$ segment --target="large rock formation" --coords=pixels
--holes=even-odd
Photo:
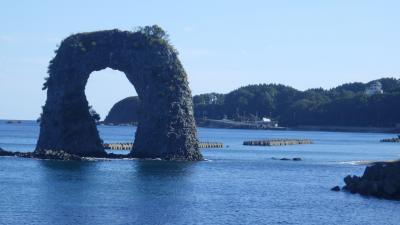
[[[352,193],[358,193],[362,195],[369,195],[383,198],[400,200],[400,161],[395,162],[380,162],[366,168],[363,175],[361,177],[355,176],[348,176],[344,178],[346,185],[344,189],[349,191]]]
[[[139,114],[144,112],[140,112],[140,102],[139,97],[135,96],[131,97],[128,97],[114,104],[104,121],[104,123],[109,124],[124,124],[137,123],[139,120]]]
[[[94,121],[90,115],[84,89],[90,74],[94,71],[110,68],[123,72],[134,86],[141,100],[141,111],[146,112],[140,115],[135,138],[134,148],[131,152],[132,157],[145,158],[156,158],[186,160],[201,160],[202,156],[198,149],[198,143],[193,114],[191,93],[188,85],[187,76],[177,56],[176,50],[168,43],[165,33],[162,29],[156,26],[142,28],[136,32],[113,30],[76,34],[65,39],[61,44],[49,66],[49,77],[44,85],[44,89],[48,88],[46,102],[44,106],[39,139],[37,143],[36,151],[45,150],[62,150],[68,153],[81,156],[105,156],[105,152]],[[113,88],[111,83],[109,88]]]

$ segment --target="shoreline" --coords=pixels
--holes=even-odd
[[[343,132],[362,133],[400,133],[400,129],[399,128],[391,127],[365,127],[345,126],[316,126],[300,125],[302,126],[292,127],[288,128],[288,130],[297,131],[317,131],[338,132]]]
[[[286,127],[278,127],[260,128],[238,127],[221,126],[203,125],[197,125],[197,127],[202,128],[226,129],[233,129],[256,130],[267,130],[290,131],[313,131],[334,132],[338,132],[361,133],[382,133],[395,134],[400,133],[400,131],[398,128],[380,127],[354,127],[348,126],[350,127],[340,126],[308,126]]]
[[[396,127],[368,127],[346,126],[329,126],[307,125],[302,125],[290,127],[255,127],[253,124],[237,122],[239,123],[224,123],[223,121],[211,120],[213,123],[197,122],[195,127],[202,128],[232,129],[258,130],[268,130],[305,131],[313,131],[336,132],[364,133],[388,133],[393,134],[400,133],[400,128]],[[101,122],[97,125],[104,126],[137,126],[132,124],[106,124]],[[36,123],[36,120],[12,120],[15,121],[28,122],[32,122]],[[8,120],[4,119],[0,119],[0,123],[1,122],[7,123]],[[22,123],[11,123],[17,125]]]

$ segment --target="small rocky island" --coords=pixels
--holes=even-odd
[[[169,42],[167,34],[159,27],[155,25],[138,28],[135,32],[115,30],[111,30],[74,34],[63,40],[48,68],[49,76],[43,86],[43,90],[47,90],[47,98],[41,118],[39,137],[35,151],[34,156],[40,156],[43,152],[47,155],[55,151],[63,152],[82,157],[111,157],[105,151],[97,129],[96,124],[89,111],[88,102],[85,95],[85,87],[89,77],[92,72],[109,68],[123,72],[135,88],[140,98],[139,110],[145,112],[138,117],[138,124],[134,141],[135,146],[130,153],[130,157],[141,158],[159,158],[167,160],[187,160],[192,161],[203,160],[199,147],[194,118],[192,96],[188,84],[187,74],[178,58],[177,50]]]
[[[349,175],[344,178],[345,185],[342,189],[354,193],[358,193],[362,195],[371,196],[388,199],[400,200],[400,161],[395,161],[393,162],[377,162],[370,166],[365,169],[364,173],[361,177],[357,176],[351,176]],[[335,187],[333,190],[337,191],[339,187]]]

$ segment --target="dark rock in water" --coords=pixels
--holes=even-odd
[[[330,189],[333,191],[340,191],[340,187],[338,186],[336,186]]]
[[[51,61],[49,67],[49,76],[42,88],[47,89],[47,99],[44,107],[39,138],[36,148],[36,152],[48,149],[61,149],[72,155],[100,157],[106,155],[94,121],[90,114],[88,103],[85,94],[85,86],[91,72],[109,68],[123,72],[135,88],[140,99],[140,110],[138,122],[134,144],[135,148],[130,152],[131,156],[138,158],[160,158],[168,160],[202,160],[203,158],[199,150],[197,135],[193,113],[191,92],[188,85],[187,75],[178,58],[176,50],[169,44],[164,31],[157,26],[143,28],[136,32],[112,30],[75,34],[62,41],[55,57]]]
[[[271,157],[272,160],[277,160],[288,161],[292,160],[293,161],[300,161],[303,160],[299,157],[291,158],[293,159],[287,158],[280,158],[280,159],[275,157]]]
[[[352,193],[358,193],[362,195],[369,195],[382,198],[400,200],[400,162],[398,161],[396,162],[380,162],[366,168],[363,175],[361,177],[348,175],[344,179],[345,185],[343,189],[351,192]]]
[[[81,161],[85,160],[85,159],[79,156],[68,153],[64,151],[54,150],[38,150],[34,152],[25,152],[27,153],[15,152],[14,154],[19,157],[27,158],[46,159],[53,160],[72,161]]]
[[[67,161],[73,160],[76,161],[82,161],[82,158],[79,156],[62,151],[44,150],[40,150],[42,151],[35,151],[34,154],[36,158],[43,159],[64,160]]]
[[[82,157],[68,153],[63,151],[45,150],[41,150],[33,152],[13,152],[4,150],[0,148],[0,156],[16,156],[26,158],[48,159],[57,160],[63,160],[70,161],[68,160],[82,161],[83,159]]]

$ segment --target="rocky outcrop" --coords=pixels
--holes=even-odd
[[[45,159],[57,160],[68,161],[81,161],[85,160],[84,158],[76,155],[70,154],[66,152],[62,151],[48,150],[38,150],[34,152],[17,152],[7,151],[0,148],[0,156],[14,156],[26,158]],[[116,157],[114,155],[110,155],[110,158]]]
[[[337,192],[341,190],[339,186],[334,186],[336,187],[331,188],[331,191],[336,191]]]
[[[116,124],[114,125],[123,124],[129,124],[136,123],[139,121],[140,105],[140,101],[138,96],[134,96],[132,97],[128,97],[114,104],[104,121],[105,124]]]
[[[358,193],[362,195],[368,195],[383,198],[400,200],[400,161],[395,162],[380,162],[366,168],[363,175],[361,177],[355,176],[348,176],[344,178],[345,185],[343,189],[351,192],[352,193]]]
[[[302,161],[302,158],[298,157],[292,158],[287,158],[285,157],[281,158],[271,157],[272,160],[276,160],[287,161],[293,160],[291,161]]]
[[[53,160],[72,161],[81,161],[85,160],[84,158],[77,155],[71,154],[64,151],[46,150],[39,150],[32,153],[16,153],[16,156],[27,158],[46,159]]]
[[[44,89],[47,89],[47,99],[44,107],[39,138],[36,148],[36,152],[47,149],[58,149],[73,155],[101,157],[106,155],[94,121],[90,114],[87,100],[85,94],[85,87],[91,72],[109,68],[123,72],[135,88],[140,99],[140,110],[146,113],[140,114],[135,137],[134,148],[131,153],[131,157],[142,158],[160,158],[170,160],[202,160],[202,156],[198,148],[198,142],[193,113],[191,92],[188,86],[187,76],[177,56],[177,52],[168,42],[164,31],[156,25],[152,27],[145,27],[136,32],[112,30],[76,34],[65,39],[61,44],[54,59],[49,63],[49,77],[44,85]]]
[[[0,156],[14,156],[14,153],[9,151],[3,150],[5,149],[0,148]]]

